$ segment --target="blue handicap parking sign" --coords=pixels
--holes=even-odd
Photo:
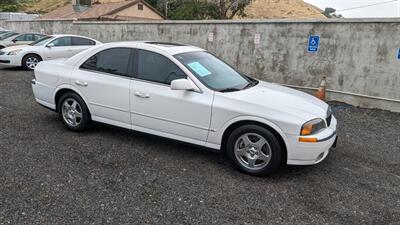
[[[316,35],[312,36],[309,37],[308,46],[308,51],[311,52],[317,52],[318,50],[320,37]]]

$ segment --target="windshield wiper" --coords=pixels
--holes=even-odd
[[[256,80],[251,80],[253,81],[249,82],[250,83],[246,85],[243,89],[245,89],[255,86],[260,82]]]
[[[233,92],[242,90],[243,89],[233,88],[227,88],[219,90],[221,92]]]

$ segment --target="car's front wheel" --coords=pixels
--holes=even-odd
[[[231,133],[227,141],[226,148],[226,152],[229,158],[238,169],[246,173],[254,175],[266,175],[274,172],[279,168],[281,160],[282,149],[278,140],[275,135],[265,128],[257,125],[246,125],[238,128]]]
[[[33,54],[29,54],[25,56],[24,56],[22,60],[22,67],[27,70],[34,70],[38,63],[43,60],[37,55]]]
[[[66,128],[73,131],[81,131],[85,130],[88,126],[90,121],[90,114],[88,109],[85,103],[81,97],[75,93],[70,92],[63,95],[58,102],[58,112],[61,120]]]

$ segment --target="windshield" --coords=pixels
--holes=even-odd
[[[30,44],[28,45],[35,46],[39,46],[43,45],[51,38],[53,37],[50,36],[46,36],[38,40],[33,42]]]
[[[0,40],[3,40],[12,36],[15,36],[19,34],[14,32],[8,32],[10,33],[1,34],[0,36]]]
[[[208,87],[214,90],[223,92],[232,91],[238,91],[247,88],[250,84],[254,83],[254,81],[236,71],[230,66],[224,62],[213,55],[207,52],[189,52],[175,55],[175,58],[178,60],[187,68],[204,84]]]

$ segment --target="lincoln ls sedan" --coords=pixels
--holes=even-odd
[[[32,88],[36,101],[47,108],[56,111],[65,127],[72,131],[83,131],[94,121],[117,126],[223,151],[234,166],[246,173],[254,175],[262,175],[273,173],[283,164],[304,165],[317,164],[326,158],[332,146],[336,144],[336,128],[337,122],[328,104],[308,94],[275,84],[258,80],[239,72],[217,57],[205,50],[192,46],[171,43],[151,42],[118,42],[98,45],[69,58],[40,62],[35,68]]]

